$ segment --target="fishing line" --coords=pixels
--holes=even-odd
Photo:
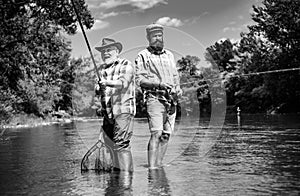
[[[283,72],[296,71],[300,71],[300,68],[287,68],[289,69],[284,69],[274,70],[258,72],[245,74],[241,74],[229,76],[229,78],[242,77],[252,76],[256,76],[264,74],[277,73]],[[184,85],[191,84],[195,82],[204,81],[215,81],[223,79],[221,78],[216,78],[214,79],[202,79],[195,81],[190,82],[182,83],[179,85]],[[191,76],[191,78],[198,78],[201,76]],[[229,72],[228,74],[230,74]]]

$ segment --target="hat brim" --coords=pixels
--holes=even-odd
[[[108,44],[104,46],[95,47],[96,50],[100,52],[104,49],[112,46],[116,46],[119,51],[119,54],[122,50],[122,44],[120,42],[116,42],[114,43]]]

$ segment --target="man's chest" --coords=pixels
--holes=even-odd
[[[103,69],[103,75],[106,80],[114,80],[118,78],[119,78],[120,72],[120,66],[112,66],[108,68],[107,67],[104,71]]]

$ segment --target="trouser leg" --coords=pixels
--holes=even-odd
[[[125,149],[127,150],[118,150],[117,153],[118,161],[119,165],[119,169],[122,171],[126,171],[129,172],[133,171],[133,162],[131,150]]]
[[[116,116],[114,132],[114,136],[113,140],[115,141],[115,148],[117,160],[116,159],[118,166],[117,170],[118,169],[122,171],[133,171],[133,162],[130,144],[130,140],[132,136],[133,130],[133,115],[129,114],[121,114],[117,116]]]

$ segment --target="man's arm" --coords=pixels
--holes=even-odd
[[[154,81],[149,80],[148,70],[147,69],[145,59],[140,53],[135,61],[136,65],[136,84],[141,87],[143,88],[150,89],[156,88],[161,89],[165,89],[172,88],[169,84],[163,83],[158,80]]]
[[[129,85],[132,81],[134,78],[134,69],[133,65],[130,61],[126,60],[125,60],[122,64],[120,68],[120,74],[117,80],[117,86],[116,88],[120,89],[125,88],[123,89],[127,89]]]
[[[101,84],[104,86],[112,87],[118,89],[127,88],[129,84],[132,80],[133,79],[134,71],[132,64],[132,63],[127,60],[125,60],[120,66],[120,73],[119,77],[115,80],[105,80],[101,81]]]

